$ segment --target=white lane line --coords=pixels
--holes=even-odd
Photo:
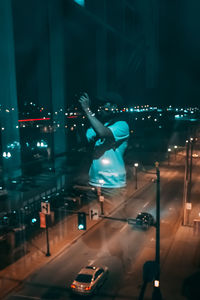
[[[12,295],[12,297],[18,298],[22,299],[20,298],[28,299],[39,300],[42,298],[36,297],[23,295],[19,294],[21,295],[14,294],[16,295]]]
[[[147,202],[143,205],[143,208],[147,206],[149,203],[149,201]]]
[[[125,224],[120,230],[121,233],[128,225],[129,224]]]

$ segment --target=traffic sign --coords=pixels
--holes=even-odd
[[[191,210],[192,208],[192,203],[188,202],[185,203],[186,207],[187,210]]]
[[[51,213],[50,210],[50,203],[48,202],[41,202],[41,212],[45,214],[50,214]]]
[[[104,196],[99,196],[99,200],[100,202],[104,202]]]
[[[93,220],[98,220],[99,216],[98,211],[98,209],[93,209],[95,208],[91,209],[90,210],[90,219]]]

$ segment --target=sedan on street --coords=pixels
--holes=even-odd
[[[82,268],[75,279],[72,283],[70,287],[71,291],[76,294],[83,295],[90,295],[94,293],[97,289],[103,285],[108,276],[108,267],[105,266],[101,267],[89,266],[85,266],[87,267]]]

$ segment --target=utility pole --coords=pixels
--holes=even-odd
[[[152,300],[161,300],[162,298],[161,292],[160,289],[160,176],[159,163],[157,162],[155,163],[156,169],[156,174],[157,178],[156,185],[156,246],[155,261],[157,268],[155,276],[153,291],[152,296]]]
[[[45,217],[43,226],[42,227],[40,223],[40,227],[42,228],[45,228],[46,230],[46,237],[47,249],[46,256],[50,256],[51,255],[50,253],[49,240],[48,225],[49,225],[48,223],[50,211],[50,203],[42,202],[41,203],[41,208],[42,212],[39,214],[41,214],[40,221],[41,224],[41,218],[43,214]]]
[[[101,215],[104,215],[104,197],[101,193],[101,187],[97,187],[97,192],[100,204],[101,211]]]
[[[191,197],[191,191],[192,179],[192,175],[193,159],[193,152],[194,140],[192,137],[190,140],[190,147],[189,162],[189,167],[190,165],[189,172],[189,181],[188,179],[189,184],[188,195],[188,199],[189,201],[187,202],[191,202],[190,195]]]
[[[135,174],[135,189],[137,189],[137,169],[139,164],[137,163],[134,164]]]
[[[170,156],[171,148],[168,148],[168,167],[170,164]]]
[[[174,149],[175,159],[176,161],[177,148],[178,148],[177,145],[174,145]]]
[[[160,171],[158,166],[156,166],[156,174],[157,178],[156,191],[156,255],[155,260],[159,267],[160,263]],[[159,271],[158,273],[160,273]],[[159,274],[158,275],[159,277]]]
[[[186,150],[185,159],[185,168],[184,183],[183,200],[183,223],[181,224],[186,225],[187,221],[186,218],[187,208],[186,206],[188,202],[187,200],[188,198],[188,180],[189,164],[189,141],[187,140],[186,139],[185,150],[186,148],[185,152]]]
[[[144,263],[143,270],[143,283],[139,296],[138,300],[143,300],[146,287],[148,282],[153,282],[153,285],[152,300],[162,300],[162,295],[160,289],[160,177],[159,162],[155,162],[156,172],[156,179],[157,177],[156,184],[156,224],[154,225],[156,228],[156,233],[155,254],[155,260],[151,261],[147,261]]]
[[[50,256],[51,254],[50,255],[49,242],[48,227],[48,214],[45,214],[46,222],[46,234],[47,248],[46,256]]]

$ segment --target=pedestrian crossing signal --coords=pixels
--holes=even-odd
[[[84,212],[78,212],[78,229],[81,230],[86,230],[86,213]]]

